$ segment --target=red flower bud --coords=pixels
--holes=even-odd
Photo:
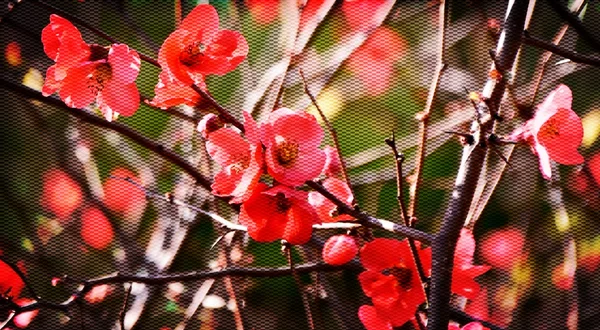
[[[348,235],[337,235],[329,238],[325,244],[322,253],[322,257],[324,261],[328,264],[333,265],[341,265],[346,263],[353,259],[356,255],[358,251],[358,247],[354,238]]]

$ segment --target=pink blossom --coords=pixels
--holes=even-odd
[[[354,218],[348,215],[343,214],[334,217],[333,213],[336,207],[331,201],[319,193],[314,191],[309,193],[308,200],[310,204],[314,206],[322,222],[333,222],[349,220],[354,220]],[[354,199],[351,191],[346,182],[336,178],[328,178],[323,182],[323,186],[336,197],[350,206]]]
[[[263,165],[263,150],[258,137],[258,126],[249,113],[244,112],[246,136],[247,140],[241,137],[240,134],[231,128],[221,128],[209,134],[206,146],[208,152],[212,159],[216,161],[223,169],[215,175],[214,182],[212,186],[213,194],[220,196],[234,196],[230,203],[240,203],[247,199],[251,195],[261,176]]]
[[[583,138],[583,126],[581,120],[575,112],[571,110],[572,96],[571,90],[565,85],[559,85],[556,89],[547,96],[542,104],[538,105],[537,110],[533,118],[525,123],[523,127],[517,129],[510,137],[516,141],[525,141],[531,145],[532,150],[539,158],[540,170],[545,179],[551,179],[551,170],[550,159],[562,164],[569,165],[581,164],[584,160],[577,150]]]
[[[326,157],[324,151],[319,148],[324,135],[321,127],[314,116],[305,112],[296,112],[286,108],[280,108],[270,114],[267,122],[261,125],[261,139],[266,148],[265,158],[269,174],[277,181],[283,184],[291,186],[301,186],[305,181],[317,178],[323,169]]]

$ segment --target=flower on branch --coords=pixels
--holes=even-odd
[[[0,260],[0,296],[19,297],[22,291],[25,286],[23,279],[7,264],[4,261]]]
[[[268,172],[274,179],[283,184],[295,187],[302,185],[305,181],[317,178],[323,169],[326,157],[324,151],[319,148],[324,135],[321,127],[314,116],[305,112],[296,112],[287,108],[280,108],[270,114],[267,122],[261,125],[261,139],[266,148],[265,156]]]
[[[530,144],[532,150],[539,158],[540,171],[545,179],[551,179],[551,172],[550,159],[565,165],[570,165],[581,164],[584,160],[577,150],[583,139],[583,126],[581,120],[575,112],[571,109],[572,97],[572,91],[565,85],[559,85],[556,89],[547,96],[542,104],[538,105],[537,110],[533,118],[512,133],[511,139],[515,141],[525,141]]]
[[[155,94],[154,98],[150,101],[146,101],[150,105],[164,109],[184,104],[192,107],[198,105],[202,99],[200,95],[191,87],[175,78],[175,76],[167,70],[163,70],[159,75],[159,80],[154,90]],[[199,80],[195,84],[202,89],[206,90],[206,85],[203,80]]]
[[[238,132],[231,128],[221,128],[208,134],[206,130],[205,134],[208,138],[206,145],[207,150],[212,159],[216,161],[223,169],[215,175],[214,182],[212,186],[213,194],[220,196],[234,196],[230,203],[241,203],[249,198],[256,186],[263,172],[263,149],[259,137],[257,124],[249,113],[244,112],[246,136],[247,140],[243,139]]]
[[[193,9],[174,32],[170,34],[161,47],[159,53],[158,60],[163,70],[167,70],[178,80],[184,84],[200,83],[204,81],[204,76],[211,74],[223,75],[233,70],[246,58],[248,51],[248,45],[245,39],[239,32],[228,30],[219,30],[219,18],[217,12],[210,4],[200,4]]]
[[[354,220],[354,218],[348,215],[344,214],[339,215],[335,214],[337,209],[336,205],[324,196],[317,192],[313,191],[309,193],[308,198],[309,203],[314,206],[317,213],[321,221],[326,223],[349,220]],[[323,182],[323,186],[330,192],[339,199],[343,201],[350,207],[353,200],[352,192],[345,181],[335,178],[328,178]]]
[[[56,15],[51,15],[49,24],[42,32],[42,40],[46,54],[57,63],[47,70],[46,81],[42,90],[43,95],[48,96],[58,91],[61,98],[67,106],[75,108],[82,108],[95,101],[107,120],[111,120],[119,114],[126,116],[131,116],[138,110],[140,98],[135,81],[139,73],[141,64],[139,56],[136,51],[123,44],[114,44],[109,47],[104,47],[97,45],[89,45],[84,42],[78,30],[67,20]]]
[[[279,239],[283,239],[294,245],[304,244],[309,240],[312,234],[312,225],[319,223],[318,217],[313,208],[307,201],[306,192],[294,190],[288,187],[281,185],[267,190],[267,184],[259,183],[252,195],[247,201],[242,204],[239,216],[239,222],[248,227],[248,233],[255,241],[262,242],[271,242]]]
[[[392,239],[378,238],[363,245],[360,251],[361,262],[367,270],[359,275],[359,280],[364,293],[372,299],[374,308],[369,306],[362,306],[359,310],[359,317],[368,330],[388,329],[401,326],[414,317],[418,307],[425,302],[425,292],[419,278],[416,266],[407,240],[400,241]],[[425,250],[418,249],[421,259],[430,258]]]

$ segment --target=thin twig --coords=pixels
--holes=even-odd
[[[335,145],[336,151],[341,164],[342,172],[343,177],[347,184],[349,189],[352,191],[352,186],[348,174],[346,164],[343,157],[341,153],[341,149],[338,137],[337,132],[333,126],[329,121],[322,110],[318,104],[316,99],[314,95],[310,92],[307,81],[305,77],[302,69],[298,69],[303,82],[305,93],[307,94],[318,111],[323,121],[326,125],[330,134]],[[352,192],[352,200],[351,205],[354,201],[354,195]]]
[[[129,287],[126,292],[126,294],[124,298],[124,302],[122,307],[119,313],[119,318],[120,322],[121,330],[125,330],[125,313],[127,309],[128,303],[129,298],[132,290],[133,284],[134,283],[129,283]]]
[[[303,288],[303,284],[301,279],[295,270],[293,258],[291,250],[291,245],[284,241],[283,245],[290,270],[295,281],[302,298],[304,308],[307,319],[307,322],[311,330],[315,329],[311,308],[306,292]]]
[[[394,156],[396,167],[397,199],[399,206],[402,220],[405,226],[411,227],[409,217],[406,212],[406,208],[404,204],[403,191],[403,187],[402,164],[404,160],[404,155],[398,152],[395,142],[395,137],[392,132],[392,138],[384,140],[392,150]],[[412,256],[416,266],[423,290],[427,287],[427,279],[414,239],[408,237],[408,241]]]
[[[218,103],[218,102],[210,93],[206,91],[194,84],[190,86],[195,91],[202,97],[212,105],[218,112],[220,116],[223,121],[231,124],[237,128],[243,133],[244,132],[244,128],[243,124],[230,114],[231,113]]]
[[[586,64],[594,66],[600,67],[600,58],[593,56],[588,56],[580,54],[576,52],[567,50],[554,44],[531,36],[524,30],[523,44],[529,45],[551,52],[554,54],[559,55],[572,61],[578,63]]]
[[[342,214],[347,214],[359,220],[359,223],[365,226],[373,228],[378,228],[403,235],[425,243],[431,243],[436,236],[404,225],[403,225],[375,218],[359,210],[358,208],[349,206],[335,196],[320,184],[314,181],[307,181],[306,185],[318,192],[335,204],[339,213]]]
[[[16,315],[17,314],[14,310],[12,311],[11,311],[7,318],[4,322],[0,324],[0,330],[4,330],[11,322]]]
[[[430,306],[427,330],[447,330],[449,321],[451,289],[454,254],[461,230],[469,211],[487,154],[485,148],[477,147],[480,141],[485,141],[486,137],[493,132],[494,125],[499,104],[505,92],[507,82],[489,77],[483,90],[484,97],[489,98],[489,102],[480,102],[478,109],[478,119],[472,123],[472,129],[475,140],[473,146],[466,145],[463,149],[462,158],[452,194],[440,229],[432,243],[432,277],[430,283]],[[510,4],[503,30],[496,49],[496,58],[493,68],[501,72],[507,72],[511,70],[521,44],[521,40],[529,5],[529,0],[516,0]]]
[[[30,88],[0,78],[0,86],[6,89],[22,95],[54,106],[76,117],[85,122],[117,132],[129,138],[138,144],[150,150],[176,165],[195,179],[201,186],[210,191],[211,182],[199,173],[197,169],[183,158],[167,148],[132,129],[127,126],[117,122],[109,122],[100,117],[86,111],[68,107],[60,100],[50,97],[45,97],[40,93]]]
[[[569,25],[575,29],[578,34],[584,39],[588,42],[588,44],[598,52],[600,52],[600,40],[589,31],[584,26],[582,22],[577,15],[572,13],[570,10],[563,6],[561,2],[554,0],[548,0],[549,5],[557,12],[562,19],[568,22]]]
[[[413,219],[416,215],[419,189],[422,179],[422,175],[425,156],[428,126],[431,111],[437,92],[442,75],[447,66],[444,62],[445,48],[445,34],[448,10],[447,5],[445,0],[441,0],[438,9],[439,20],[438,45],[438,49],[436,70],[430,86],[425,108],[419,115],[419,136],[418,149],[416,154],[415,165],[414,180],[411,185],[409,191],[410,200],[408,214],[409,217],[408,224],[411,224]]]

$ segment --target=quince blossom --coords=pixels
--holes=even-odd
[[[261,125],[261,139],[266,148],[265,156],[268,172],[274,179],[283,184],[294,187],[302,185],[306,181],[318,177],[324,166],[326,157],[324,151],[319,148],[324,135],[321,127],[314,116],[305,112],[296,112],[286,108],[280,108],[270,114],[267,122]]]
[[[547,96],[542,104],[538,105],[537,111],[532,119],[527,121],[523,126],[512,133],[511,139],[515,141],[525,141],[530,144],[532,150],[539,158],[540,171],[545,179],[551,179],[551,172],[550,159],[565,165],[570,165],[581,164],[584,160],[577,150],[583,139],[583,126],[581,120],[575,112],[571,109],[572,97],[572,91],[565,85],[559,85],[556,89]]]
[[[158,60],[163,70],[167,70],[178,80],[184,84],[200,83],[204,81],[204,76],[211,74],[223,75],[233,70],[246,58],[248,51],[248,45],[244,37],[238,31],[224,30],[219,30],[219,18],[217,12],[210,4],[200,4],[193,9],[174,32],[170,34],[163,44],[159,52]]]
[[[318,217],[313,208],[306,200],[307,199],[306,192],[294,190],[288,187],[281,185],[267,190],[267,186],[263,183],[259,183],[251,197],[247,201],[242,204],[239,216],[239,222],[248,227],[248,233],[256,242],[271,242],[279,239],[283,239],[294,245],[299,245],[308,242],[312,234],[312,225],[319,222]]]

